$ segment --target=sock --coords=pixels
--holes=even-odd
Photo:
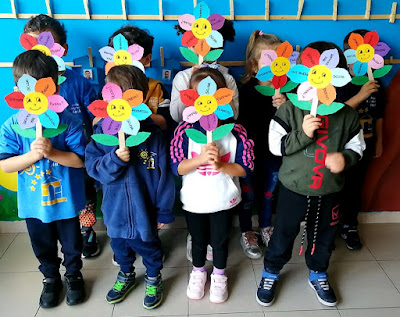
[[[156,275],[158,276],[152,277],[147,275],[147,279],[152,281],[156,281],[160,278],[160,274]]]
[[[215,267],[213,269],[213,274],[221,275],[225,275],[225,269],[219,269]]]
[[[328,277],[326,272],[322,272],[310,270],[309,280],[311,281],[319,279],[327,279]]]
[[[262,273],[262,277],[265,278],[267,278],[277,280],[279,279],[279,270],[278,272],[269,270],[270,269],[263,269]]]
[[[206,270],[205,266],[201,267],[197,267],[193,266],[193,271],[197,271],[206,272]]]

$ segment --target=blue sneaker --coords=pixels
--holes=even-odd
[[[136,281],[135,278],[135,274],[134,272],[130,273],[125,273],[121,271],[120,270],[117,276],[117,279],[113,287],[108,293],[106,296],[106,299],[107,303],[112,304],[118,303],[124,300],[125,298],[128,294],[135,286]]]
[[[153,309],[157,307],[162,303],[163,295],[163,287],[161,275],[160,273],[158,276],[153,278],[146,275],[145,278],[145,284],[146,288],[145,295],[143,303],[143,307],[147,309]]]
[[[336,305],[337,301],[334,291],[330,286],[328,279],[328,276],[326,272],[318,272],[310,270],[309,283],[310,287],[314,290],[317,296],[318,301],[324,305],[331,307]]]
[[[263,306],[268,306],[272,305],[275,299],[275,291],[278,279],[279,279],[279,273],[276,274],[268,272],[264,270],[263,270],[262,274],[262,278],[256,294],[256,299],[259,304]]]

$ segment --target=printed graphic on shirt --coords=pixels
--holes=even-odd
[[[335,206],[332,210],[332,223],[331,221],[330,226],[332,226],[336,225],[339,221],[339,205]]]
[[[197,171],[203,176],[213,176],[219,174],[220,172],[213,169],[211,164],[203,164],[197,168]],[[231,153],[230,152],[222,156],[221,157],[221,161],[226,163],[229,162],[230,157]],[[199,154],[195,152],[191,152],[192,158],[197,157]]]
[[[154,158],[157,154],[153,152],[150,152],[146,149],[140,149],[139,155],[138,155],[141,160],[143,164],[147,164],[147,169],[155,169],[155,162]]]

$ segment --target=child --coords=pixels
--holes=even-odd
[[[131,148],[121,148],[101,145],[92,140],[86,148],[86,160],[85,164],[89,175],[100,182],[103,187],[103,194],[102,211],[116,261],[121,268],[113,287],[106,296],[106,301],[111,304],[121,302],[135,285],[135,274],[133,265],[136,253],[142,256],[143,262],[147,270],[145,279],[146,287],[146,292],[143,304],[144,308],[151,309],[158,307],[161,303],[163,294],[161,274],[162,264],[162,252],[161,243],[156,230],[174,220],[172,209],[174,201],[174,188],[172,176],[169,171],[167,149],[161,130],[149,118],[141,122],[141,129],[151,133],[150,137],[143,143]],[[129,89],[134,89],[142,91],[144,96],[148,93],[148,84],[146,76],[140,69],[130,65],[112,67],[106,78],[106,82],[111,82],[121,87],[123,92]],[[95,127],[95,133],[101,133],[102,119]],[[151,167],[147,161],[152,159]]]
[[[272,305],[280,270],[290,260],[294,241],[299,232],[301,220],[306,219],[307,236],[308,245],[305,256],[307,265],[310,270],[309,284],[315,292],[319,301],[323,304],[329,306],[334,306],[337,302],[335,294],[328,281],[327,271],[332,250],[339,216],[339,209],[340,193],[344,184],[343,170],[352,166],[361,158],[365,145],[356,112],[350,107],[346,105],[341,109],[333,114],[315,117],[295,106],[290,102],[286,102],[277,111],[270,125],[269,136],[269,149],[273,154],[283,156],[283,161],[279,173],[279,180],[281,184],[279,192],[275,228],[264,259],[264,268],[261,281],[256,296],[257,302],[264,306]],[[339,68],[345,65],[344,55],[335,44],[326,42],[316,42],[307,46],[321,52],[330,49],[338,49],[340,56]]]
[[[357,230],[358,220],[357,221],[358,214],[361,210],[361,192],[368,167],[373,157],[381,157],[383,148],[382,145],[382,132],[385,103],[385,93],[380,81],[375,80],[368,82],[361,87],[355,85],[350,82],[345,88],[345,94],[350,99],[345,102],[358,112],[359,118],[363,131],[364,138],[366,143],[366,149],[361,160],[353,167],[346,172],[346,183],[343,192],[343,205],[341,223],[342,223],[341,234],[349,250],[360,250],[362,246]],[[347,35],[344,41],[344,51],[350,48],[348,42],[351,33],[356,33],[363,36],[369,31],[365,30],[355,30]],[[353,65],[348,65],[350,74],[354,76],[352,69]]]
[[[65,278],[67,286],[67,305],[75,305],[81,303],[85,299],[84,281],[81,273],[82,263],[81,257],[82,247],[82,238],[80,231],[78,212],[85,204],[83,174],[83,159],[85,144],[82,127],[77,119],[68,112],[59,113],[60,124],[67,124],[68,128],[60,134],[50,139],[42,137],[33,141],[28,138],[22,137],[13,130],[12,126],[17,123],[17,113],[8,119],[2,126],[0,134],[0,166],[3,171],[8,173],[18,171],[18,216],[26,220],[27,228],[35,255],[40,263],[39,269],[44,276],[43,287],[39,303],[41,307],[46,308],[57,306],[62,288],[62,283],[59,270],[61,260],[58,256],[57,240],[60,241],[64,258],[63,264],[66,268]],[[13,72],[15,84],[25,74],[29,75],[36,79],[51,77],[56,85],[58,81],[58,68],[55,60],[36,50],[21,53],[13,62]],[[46,186],[50,186],[46,191]]]
[[[260,58],[262,50],[275,50],[282,42],[278,37],[272,34],[265,34],[258,30],[251,34],[246,51],[246,72],[243,79],[244,84],[239,90],[240,115],[237,121],[244,126],[248,132],[248,137],[255,141],[255,172],[250,174],[241,180],[243,207],[239,214],[240,227],[242,233],[240,242],[244,252],[249,258],[257,259],[261,257],[262,253],[257,241],[257,237],[252,228],[252,223],[251,219],[254,202],[257,202],[260,232],[263,243],[267,246],[273,231],[273,227],[271,226],[273,193],[277,183],[278,177],[278,172],[281,160],[272,154],[268,149],[268,126],[278,107],[287,100],[283,94],[279,94],[271,97],[262,95],[254,88],[258,85],[266,85],[272,87],[272,81],[261,82],[254,77],[262,66],[260,63]]]
[[[87,142],[88,142],[93,132],[92,125],[93,116],[87,109],[91,102],[96,99],[96,93],[89,81],[82,76],[71,70],[66,69],[62,76],[67,78],[60,86],[60,95],[66,99],[69,105],[66,110],[73,114],[82,124]],[[97,195],[94,185],[94,181],[85,174],[85,187],[87,203],[85,207],[80,213],[80,217],[81,229],[83,237],[83,243],[82,258],[89,258],[99,255],[100,250],[93,227],[96,222]],[[65,28],[59,21],[47,15],[41,14],[30,19],[26,24],[23,32],[36,38],[40,35],[39,34],[46,31],[50,31],[54,38],[55,42],[64,47],[66,56],[68,51],[68,47]]]
[[[245,128],[236,124],[231,133],[220,140],[203,146],[190,140],[185,133],[186,129],[192,128],[205,133],[198,123],[193,124],[183,123],[176,129],[174,138],[171,142],[171,155],[173,172],[184,179],[180,197],[183,204],[188,230],[192,237],[192,244],[193,268],[187,290],[187,296],[192,299],[201,299],[204,295],[204,288],[207,278],[205,263],[208,243],[212,245],[213,251],[214,270],[211,275],[210,302],[221,303],[227,300],[228,296],[227,279],[225,271],[228,254],[228,243],[232,209],[241,201],[238,177],[244,177],[248,170],[253,168],[253,142],[247,139]],[[189,85],[195,91],[200,81],[209,76],[216,82],[218,89],[226,86],[225,78],[219,71],[209,68],[202,68],[193,72]],[[200,167],[210,163],[214,172],[210,175],[202,175]],[[229,162],[221,162],[221,156],[230,153]]]

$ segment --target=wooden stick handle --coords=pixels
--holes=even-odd
[[[373,73],[371,68],[372,67],[368,66],[367,74],[368,74],[369,81],[373,81],[374,79]]]
[[[319,100],[318,102],[318,98],[319,97],[315,96],[312,101],[312,104],[310,114],[315,117],[317,116],[317,110],[318,104]]]
[[[42,125],[39,120],[37,120],[36,125],[36,139],[41,138],[43,136],[42,129]]]
[[[212,141],[212,131],[208,131],[207,129],[206,133],[207,137],[207,143],[212,143],[213,139]]]
[[[119,130],[118,134],[119,144],[119,148],[121,149],[125,147],[126,147],[125,142],[125,133],[121,130]]]
[[[274,96],[276,96],[280,94],[280,88],[276,89],[275,90]]]
[[[198,58],[199,56],[198,63],[199,66],[203,64],[203,61],[204,57],[200,55],[199,54]]]

